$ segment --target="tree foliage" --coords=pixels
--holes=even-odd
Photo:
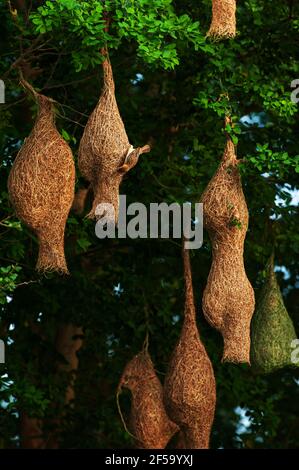
[[[266,261],[275,245],[277,267],[284,269],[278,275],[286,306],[298,332],[298,207],[291,196],[298,187],[299,158],[297,140],[299,129],[298,106],[290,101],[291,81],[299,77],[298,47],[299,5],[290,0],[238,2],[238,34],[235,40],[214,43],[205,37],[211,17],[211,0],[110,0],[89,2],[80,0],[0,2],[2,25],[0,33],[0,76],[6,84],[6,103],[0,106],[0,151],[1,157],[0,338],[6,341],[6,365],[0,365],[0,447],[20,446],[20,416],[24,413],[44,420],[46,432],[51,432],[57,416],[61,416],[59,447],[128,447],[134,444],[123,428],[118,415],[115,398],[117,383],[126,362],[139,351],[148,331],[150,352],[162,380],[181,325],[183,306],[183,282],[179,240],[130,239],[100,240],[95,237],[93,222],[72,212],[67,223],[66,252],[71,275],[68,279],[53,275],[41,277],[34,270],[37,251],[37,239],[15,216],[7,195],[7,176],[18,150],[31,129],[37,108],[19,84],[19,69],[34,86],[57,101],[57,126],[77,156],[78,145],[88,116],[97,102],[102,82],[100,49],[107,41],[115,76],[118,102],[130,140],[136,145],[149,141],[153,152],[143,157],[121,186],[128,202],[197,202],[219,162],[225,140],[223,129],[224,115],[231,114],[233,125],[226,129],[238,145],[238,154],[242,159],[243,185],[250,213],[250,225],[245,248],[246,271],[258,295],[262,283]],[[217,383],[217,408],[211,447],[272,448],[298,447],[298,370],[282,370],[269,376],[255,376],[250,367],[221,364],[222,341],[219,334],[206,323],[201,312],[201,299],[211,261],[211,249],[207,238],[202,248],[193,252],[192,263],[200,332],[214,366]],[[74,402],[66,405],[64,398],[70,374],[58,365],[65,361],[56,349],[57,326],[70,323],[84,327],[84,343],[78,354],[79,366],[76,376]],[[128,409],[128,396],[120,399],[124,414]],[[240,412],[247,415],[247,427],[242,429]],[[77,189],[86,184],[77,172]],[[110,18],[110,28],[106,31],[106,17]]]

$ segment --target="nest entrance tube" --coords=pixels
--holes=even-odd
[[[54,270],[63,273],[67,273],[68,271],[64,253],[64,230],[55,229],[53,232],[42,231],[38,233],[39,248],[37,264],[36,265],[37,270],[41,272],[49,272]],[[56,241],[53,243],[54,239]]]
[[[207,36],[208,36],[215,40],[234,38],[236,34],[236,0],[212,0],[212,19],[209,31],[208,30]]]
[[[184,322],[179,340],[172,354],[164,385],[164,402],[168,415],[181,429],[180,440],[180,448],[192,449],[204,449],[209,448],[210,435],[213,422],[216,400],[216,384],[212,365],[204,346],[200,339],[196,323],[196,315],[193,295],[192,278],[188,251],[183,248],[185,288]]]
[[[204,225],[209,234],[212,246],[212,263],[206,287],[203,296],[203,313],[211,325],[222,333],[224,343],[223,361],[238,363],[250,363],[250,325],[255,303],[254,292],[245,272],[243,253],[249,218],[248,211],[242,188],[235,148],[230,138],[228,137],[222,160],[216,172],[209,183],[202,196]]]
[[[104,81],[102,92],[98,104],[90,116],[87,123],[80,143],[79,152],[79,169],[85,179],[91,183],[94,195],[94,199],[92,208],[89,214],[89,218],[95,218],[97,205],[105,202],[113,205],[115,216],[115,221],[117,222],[118,214],[119,187],[122,181],[124,174],[136,165],[141,154],[151,151],[148,145],[141,147],[133,148],[129,141],[118,107],[115,95],[115,88],[112,68],[107,50],[103,48],[102,52],[104,59],[102,66],[103,67]]]
[[[15,209],[17,216],[37,235],[39,243],[39,250],[37,268],[40,272],[53,271],[61,273],[68,273],[64,251],[64,234],[66,222],[74,197],[75,175],[75,168],[71,149],[58,132],[55,125],[55,116],[53,106],[53,100],[36,92],[28,82],[21,80],[24,87],[32,93],[38,104],[38,114],[33,129],[21,148],[14,162],[8,178],[8,188],[10,199]]]
[[[253,318],[251,335],[252,339],[251,355],[252,365],[256,372],[267,374],[288,366],[294,367],[296,364],[292,362],[292,342],[297,339],[293,323],[287,312],[274,270],[274,255],[272,255],[267,266],[267,275],[265,283],[261,291],[255,314]]]

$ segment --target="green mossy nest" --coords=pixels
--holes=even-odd
[[[255,313],[252,321],[251,336],[251,360],[252,366],[257,373],[267,374],[288,366],[297,366],[292,361],[292,343],[297,337],[293,323],[287,312],[279,286],[274,271],[274,256],[271,257],[267,267],[267,277],[264,285],[262,289]]]

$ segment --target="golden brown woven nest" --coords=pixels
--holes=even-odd
[[[26,81],[22,79],[23,86],[33,94],[38,104],[38,114],[33,128],[29,136],[25,141],[14,162],[9,176],[8,183],[9,196],[19,218],[30,228],[34,231],[38,238],[39,251],[36,269],[41,272],[54,271],[61,273],[68,273],[64,251],[64,236],[66,221],[74,198],[75,168],[71,149],[58,132],[55,126],[55,116],[53,106],[53,100],[36,92]]]
[[[251,336],[252,340],[251,349],[251,355],[252,365],[256,372],[261,373],[271,373],[281,368],[298,366],[298,364],[292,362],[293,342],[297,337],[293,322],[289,315],[284,303],[282,295],[274,270],[274,253],[270,259],[267,266],[267,276],[258,301],[256,311],[252,321]]]
[[[242,188],[237,159],[232,141],[228,137],[225,151],[218,169],[202,195],[201,202],[203,203],[204,227],[208,230],[212,245],[213,260],[203,298],[203,311],[210,324],[222,333],[224,340],[224,346],[223,361],[239,363],[241,362],[250,363],[250,324],[254,309],[255,302],[253,289],[246,275],[243,258],[244,242],[248,226],[248,211]]]
[[[150,148],[148,145],[134,149],[128,139],[122,118],[121,118],[115,96],[115,88],[112,69],[107,50],[102,50],[102,54],[106,57],[103,63],[104,81],[103,89],[98,103],[88,120],[80,143],[79,152],[79,168],[83,176],[91,183],[94,194],[94,199],[92,208],[89,214],[90,218],[98,218],[96,212],[97,205],[103,203],[113,204],[116,223],[118,219],[119,199],[119,187],[125,173],[127,172],[137,164],[139,156],[143,153],[149,152]]]
[[[137,439],[138,447],[148,449],[164,449],[174,434],[178,431],[178,427],[169,419],[166,413],[163,402],[163,391],[162,386],[157,376],[151,359],[147,351],[144,350],[138,354],[126,365],[119,384],[119,392],[123,388],[128,388],[131,392],[132,397],[131,406],[131,413],[129,426],[133,436]]]
[[[207,36],[210,36],[213,40],[218,40],[230,38],[234,38],[236,34],[236,0],[212,0],[212,19],[209,31],[208,30]]]
[[[186,288],[184,316],[184,321],[180,337],[172,355],[164,385],[164,403],[169,417],[180,427],[181,431],[178,444],[179,448],[209,448],[210,435],[213,422],[216,400],[216,388],[213,368],[204,346],[200,339],[196,323],[196,315],[193,295],[192,278],[188,251],[184,249],[184,271]]]

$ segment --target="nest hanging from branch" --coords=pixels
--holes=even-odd
[[[219,167],[203,194],[201,200],[203,204],[204,227],[208,230],[212,246],[213,260],[203,298],[203,311],[210,324],[221,332],[224,339],[224,346],[223,361],[250,363],[250,324],[254,309],[255,302],[253,289],[246,275],[243,258],[244,242],[248,226],[248,211],[242,188],[238,167],[238,162],[232,141],[228,137],[225,151]]]
[[[125,173],[127,172],[137,164],[139,156],[143,153],[149,152],[151,148],[147,145],[134,149],[130,143],[121,117],[119,111],[115,96],[115,88],[112,69],[107,50],[105,49],[101,51],[105,58],[103,63],[104,83],[101,96],[97,105],[89,118],[80,143],[79,152],[79,168],[83,176],[91,183],[94,194],[94,199],[92,208],[89,214],[89,218],[96,218],[104,214],[96,213],[97,204],[105,203],[112,204],[115,214],[116,223],[118,219],[119,201],[119,187]]]
[[[223,39],[234,38],[236,34],[236,0],[212,0],[212,21],[207,36],[209,36],[215,40],[219,40]]]
[[[213,422],[216,400],[216,388],[213,368],[204,346],[200,339],[196,323],[196,315],[193,295],[192,278],[188,251],[184,249],[184,271],[186,288],[184,316],[184,321],[180,337],[172,355],[164,385],[164,402],[168,415],[181,429],[177,448],[200,449],[209,448],[210,435]]]
[[[55,116],[53,106],[53,100],[36,92],[26,80],[21,80],[22,85],[33,94],[38,104],[38,114],[33,128],[29,136],[25,141],[14,162],[9,175],[8,184],[9,196],[19,218],[37,235],[39,244],[39,251],[36,269],[41,272],[50,271],[56,271],[62,273],[68,273],[64,251],[64,236],[66,221],[74,198],[75,168],[71,149],[58,132],[55,125]]]
[[[291,358],[293,350],[292,345],[292,341],[297,339],[293,323],[287,312],[279,286],[274,271],[274,255],[272,255],[267,267],[267,277],[264,285],[262,289],[256,311],[252,321],[252,328],[251,335],[252,339],[251,354],[252,365],[259,373],[270,373],[281,368],[289,366],[295,366],[296,364],[292,363]]]
[[[162,386],[157,376],[151,359],[147,351],[143,351],[138,354],[126,365],[119,384],[119,392],[123,388],[130,389],[132,397],[130,422],[129,426],[132,433],[137,440],[139,448],[150,449],[164,449],[174,434],[178,431],[178,427],[169,419],[166,413],[163,402],[163,391]]]

